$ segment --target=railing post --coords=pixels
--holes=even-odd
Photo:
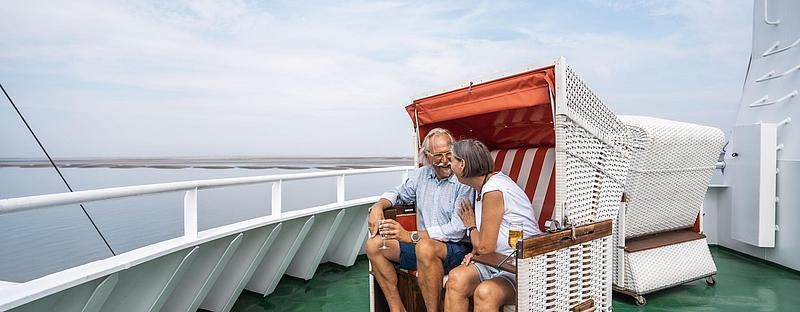
[[[272,192],[271,201],[272,199],[271,208],[271,216],[276,217],[280,217],[282,212],[281,201],[282,203],[281,196],[282,180],[279,180],[272,183]]]
[[[184,201],[184,235],[186,238],[195,239],[198,237],[198,223],[197,194],[198,190],[197,187],[185,192]]]
[[[343,174],[337,177],[337,203],[343,203],[345,200],[345,175]]]

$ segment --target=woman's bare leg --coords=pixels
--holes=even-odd
[[[480,277],[478,272],[474,265],[460,265],[448,273],[448,280],[445,286],[446,290],[444,308],[445,311],[467,311],[469,303],[468,297],[472,295],[474,290],[480,283]]]
[[[474,290],[474,312],[487,311],[498,311],[503,305],[510,304],[514,304],[516,293],[514,288],[506,279],[499,277],[481,282]]]

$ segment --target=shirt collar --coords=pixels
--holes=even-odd
[[[430,178],[438,182],[439,182],[438,177],[437,179],[435,171],[432,164],[427,166],[428,174],[429,178]],[[443,181],[447,181],[451,183],[457,183],[457,178],[454,173],[450,173],[452,174],[448,177],[442,180]]]

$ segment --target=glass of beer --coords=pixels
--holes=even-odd
[[[522,240],[523,236],[523,221],[514,219],[516,220],[512,220],[509,228],[508,239],[508,244],[512,249],[516,249],[517,243],[518,241]]]

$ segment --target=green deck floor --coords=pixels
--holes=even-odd
[[[717,283],[716,287],[709,287],[701,280],[647,295],[647,304],[643,307],[636,306],[630,297],[615,293],[613,306],[615,311],[800,311],[800,274],[770,265],[722,248],[712,247],[712,254],[718,268]],[[328,263],[321,265],[311,281],[284,276],[273,294],[264,299],[258,294],[245,291],[238,299],[232,311],[239,312],[282,311],[369,311],[368,262],[365,256],[360,256],[353,267],[348,268]]]

